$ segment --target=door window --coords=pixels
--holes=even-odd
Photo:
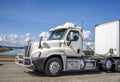
[[[74,30],[72,30],[68,33],[67,38],[67,40],[70,41],[70,35],[71,31],[73,35],[73,40],[71,41],[78,41],[79,37],[79,32]]]

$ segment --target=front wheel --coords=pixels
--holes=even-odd
[[[46,62],[45,69],[45,74],[49,76],[55,76],[59,75],[62,70],[62,61],[58,58],[51,58]]]

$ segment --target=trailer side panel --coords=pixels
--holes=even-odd
[[[107,55],[105,54],[110,55],[108,54],[106,54],[110,51],[108,50],[112,48],[114,52],[114,56],[117,57],[119,57],[119,46],[120,48],[119,41],[119,20],[111,22],[110,22],[98,25],[95,27],[95,54],[98,55],[104,55],[102,56]]]

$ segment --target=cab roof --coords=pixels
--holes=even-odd
[[[79,27],[73,23],[65,23],[65,24],[58,26],[55,27],[49,30],[50,32],[53,31],[61,29],[64,29],[75,28],[81,29],[81,27]]]

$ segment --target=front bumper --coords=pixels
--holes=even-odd
[[[32,59],[29,57],[23,57],[23,55],[19,55],[15,57],[15,63],[22,66],[27,67],[33,67]]]
[[[45,64],[47,58],[33,58],[32,61],[36,69],[40,71],[44,72],[44,68]]]
[[[17,57],[16,55],[15,62],[16,64],[29,68],[41,71],[45,72],[44,71],[45,62],[47,58],[37,58],[23,57],[22,55],[18,55]]]

